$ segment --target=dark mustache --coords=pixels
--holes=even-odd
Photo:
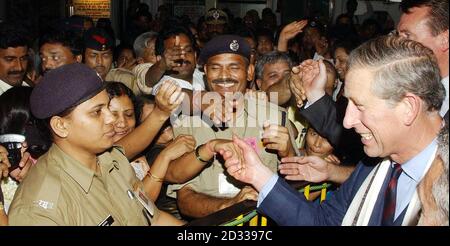
[[[239,82],[237,80],[229,78],[230,79],[216,79],[211,82],[215,84],[222,83],[233,83],[238,84]]]
[[[180,60],[175,60],[175,63],[182,65],[182,64],[191,65],[192,63],[191,62],[187,60],[179,59]]]
[[[10,71],[6,74],[11,75],[20,75],[25,73],[25,71],[23,70],[19,70],[21,71]]]

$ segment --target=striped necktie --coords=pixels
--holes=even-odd
[[[394,169],[392,172],[392,174],[385,193],[384,203],[384,207],[382,221],[381,225],[386,226],[393,225],[396,206],[396,201],[397,187],[398,179],[403,170],[402,169],[400,164],[394,164]]]

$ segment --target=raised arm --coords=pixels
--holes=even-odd
[[[120,140],[117,144],[123,147],[126,155],[128,159],[131,159],[140,153],[151,143],[163,124],[169,117],[173,110],[175,110],[182,102],[184,95],[179,87],[172,82],[165,82],[156,96],[156,107],[148,117],[144,120],[145,121],[129,134]]]
[[[145,84],[150,87],[153,87],[157,83],[158,83],[163,76],[167,71],[177,71],[182,64],[175,62],[178,60],[185,58],[185,52],[183,48],[179,44],[180,40],[178,35],[175,39],[175,44],[173,47],[165,49],[162,56],[157,56],[157,62],[151,67],[150,67],[145,76]]]
[[[288,44],[289,40],[290,40],[303,31],[303,28],[307,25],[308,21],[306,20],[303,20],[299,21],[295,21],[290,23],[283,28],[280,34],[280,35],[277,48],[279,52],[287,52],[288,50]]]

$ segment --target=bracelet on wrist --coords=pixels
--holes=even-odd
[[[150,169],[147,173],[148,176],[152,179],[157,182],[162,182],[165,180],[154,175],[150,172]]]

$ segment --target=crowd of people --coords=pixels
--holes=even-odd
[[[235,17],[226,9],[211,9],[194,24],[185,16],[171,16],[168,7],[162,4],[154,21],[145,4],[131,0],[129,5],[126,38],[118,40],[109,20],[103,19],[95,23],[87,17],[73,16],[56,24],[37,38],[29,37],[27,30],[15,23],[0,22],[0,225],[182,225],[194,219],[201,218],[246,200],[257,201],[257,211],[271,218],[279,225],[448,225],[448,154],[449,62],[448,0],[404,0],[400,5],[402,13],[398,26],[394,27],[388,19],[373,15],[362,21],[354,14],[357,1],[347,0],[347,13],[338,16],[335,23],[323,23],[317,15],[280,26],[271,8],[263,9],[261,19],[257,11],[250,9],[243,18]],[[292,187],[292,181],[325,182],[333,184],[325,199],[304,196]],[[19,141],[20,158],[14,158],[10,135],[23,136],[25,141]]]

